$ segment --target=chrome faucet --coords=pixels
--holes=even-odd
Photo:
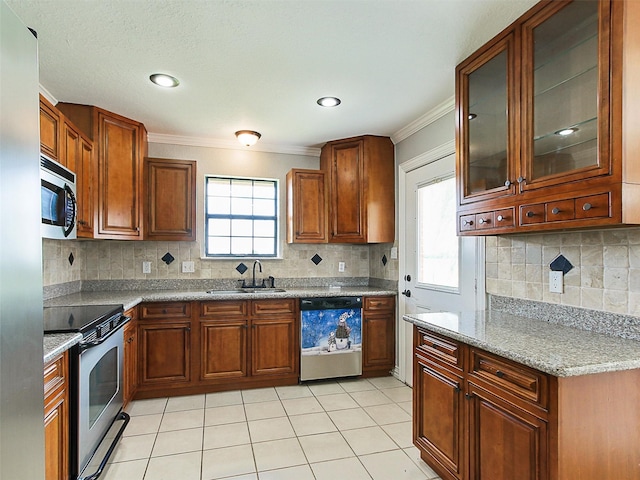
[[[256,265],[260,266],[259,267],[259,272],[262,273],[262,265],[260,261],[259,260],[255,260],[253,266],[253,275],[252,288],[257,288],[258,286],[256,283]],[[261,285],[264,286],[264,285],[265,284]]]

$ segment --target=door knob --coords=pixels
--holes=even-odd
[[[407,297],[411,297],[411,291],[407,289],[402,292],[401,293]]]

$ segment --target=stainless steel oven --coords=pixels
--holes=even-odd
[[[82,341],[73,349],[70,368],[71,400],[70,405],[71,479],[92,480],[99,478],[129,420],[128,415],[121,411],[123,406],[123,376],[124,372],[123,337],[123,325],[130,319],[123,315],[123,305],[93,305],[85,306],[45,308],[45,332],[79,331],[83,336]]]

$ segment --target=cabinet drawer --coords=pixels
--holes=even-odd
[[[385,297],[364,297],[364,311],[393,310],[395,307],[395,297],[391,296]]]
[[[44,393],[45,397],[52,391],[57,388],[65,382],[66,371],[65,364],[65,355],[60,355],[55,359],[48,363],[44,368]]]
[[[545,205],[546,221],[548,222],[572,220],[575,218],[575,203],[573,199],[568,200],[564,200],[546,203]]]
[[[524,205],[520,206],[520,225],[527,225],[541,223],[545,221],[545,204],[533,204],[531,205]]]
[[[475,219],[476,229],[479,230],[494,228],[494,212],[483,212],[475,215]]]
[[[494,227],[498,228],[505,227],[512,227],[515,225],[514,214],[514,208],[508,208],[506,209],[498,210],[494,212]]]
[[[296,311],[296,299],[276,299],[272,300],[266,299],[268,300],[256,300],[252,302],[252,315],[256,316],[278,314],[294,314]]]
[[[459,218],[459,228],[461,232],[466,231],[472,231],[476,229],[475,214],[470,214],[468,215],[461,215]]]
[[[191,315],[191,306],[189,303],[173,302],[168,302],[166,303],[156,303],[142,304],[140,310],[141,310],[140,317],[141,319],[184,318],[189,318]]]
[[[547,375],[534,369],[492,355],[482,351],[471,349],[471,364],[470,373],[505,392],[510,393],[520,398],[538,405],[544,408],[548,408],[548,379]]]
[[[444,363],[460,367],[462,366],[462,350],[460,345],[454,341],[419,328],[417,330],[417,337],[415,343],[416,350],[421,353],[444,362]]]
[[[605,217],[610,217],[610,192],[601,194],[576,198],[575,203],[575,219],[581,219]]]
[[[246,317],[248,309],[246,301],[213,301],[209,302],[202,302],[201,305],[200,318],[219,318],[242,317]]]

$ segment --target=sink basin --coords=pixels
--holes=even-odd
[[[228,295],[244,293],[281,293],[287,290],[276,288],[238,288],[240,289],[224,290],[209,290],[205,293],[216,295]]]

